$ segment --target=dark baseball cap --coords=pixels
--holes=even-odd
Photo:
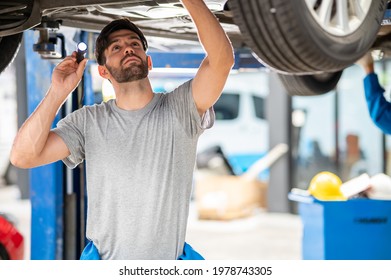
[[[98,64],[103,65],[105,59],[103,54],[109,43],[108,39],[109,35],[116,31],[121,30],[129,30],[137,34],[142,42],[144,51],[147,51],[148,47],[147,41],[144,35],[140,29],[132,22],[126,18],[123,18],[112,21],[104,27],[99,35],[96,40],[95,56]]]

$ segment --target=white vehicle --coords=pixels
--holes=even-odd
[[[200,137],[198,145],[198,152],[200,153],[212,147],[219,146],[232,167],[235,174],[240,174],[248,168],[253,163],[264,155],[269,150],[268,141],[269,137],[268,130],[268,126],[265,114],[265,103],[268,93],[268,86],[267,73],[264,71],[256,71],[258,72],[240,73],[230,75],[223,93],[220,98],[214,106],[216,117],[215,125],[210,129],[206,130]]]
[[[198,142],[198,154],[202,153],[214,148],[220,148],[232,168],[233,173],[238,175],[245,171],[257,160],[267,153],[269,148],[268,141],[269,138],[268,125],[265,114],[265,102],[269,91],[268,76],[267,71],[255,69],[249,72],[243,72],[233,71],[230,75],[227,81],[223,92],[221,96],[214,106],[216,116],[216,120],[214,125],[211,129],[207,129],[201,136]],[[167,92],[174,89],[176,86],[193,77],[194,71],[185,72],[183,69],[178,72],[174,71],[170,72],[154,69],[151,73],[151,80],[154,90],[158,92]]]

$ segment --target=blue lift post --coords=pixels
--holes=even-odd
[[[85,218],[80,216],[85,215],[84,202],[85,198],[84,183],[82,185],[83,169],[67,170],[61,161],[36,168],[30,169],[30,198],[32,207],[31,226],[31,260],[77,259],[84,244],[83,236],[85,235],[84,228]],[[28,115],[32,114],[35,109],[44,97],[50,85],[52,71],[59,60],[45,60],[37,53],[33,51],[32,47],[38,40],[38,34],[33,31],[25,31],[24,36],[24,41],[26,61],[27,107]],[[94,103],[94,93],[92,87],[92,78],[88,66],[80,86],[74,92],[70,102],[70,112],[83,105],[90,105]],[[57,122],[66,115],[67,106],[63,106],[54,120],[52,127],[56,126]],[[80,41],[88,42],[89,33],[80,31]],[[68,234],[75,235],[70,237],[66,236]]]
[[[32,169],[30,171],[30,196],[32,209],[31,226],[31,260],[39,260],[62,259],[62,242],[63,222],[62,218],[63,214],[63,169],[61,161]],[[51,73],[55,65],[52,61],[41,59],[39,54],[33,52],[32,47],[37,40],[36,34],[32,31],[28,31],[24,33],[25,54],[28,59],[26,59],[27,97],[27,102],[28,116],[32,113],[43,98],[50,84],[51,78]],[[61,116],[57,115],[53,125],[57,123]]]
[[[84,241],[82,236],[86,233],[80,228],[84,226],[85,218],[85,204],[83,203],[86,199],[82,177],[84,169],[67,171],[62,162],[60,161],[51,164],[36,168],[30,170],[30,186],[32,211],[31,224],[31,259],[36,260],[65,259],[78,258],[80,251],[84,246]],[[32,46],[39,39],[35,31],[25,31],[24,38],[26,60],[27,82],[27,96],[28,116],[32,113],[43,98],[51,82],[51,74],[58,60],[43,60],[38,53],[32,51]],[[198,68],[205,55],[203,53],[157,52],[150,51],[148,54],[153,58],[155,68]],[[80,97],[84,96],[81,105],[90,105],[94,103],[94,93],[92,87],[92,76],[90,72],[91,68],[87,66],[81,85],[83,94],[73,92],[71,111],[76,110],[80,103]],[[247,68],[259,68],[264,67],[246,50],[237,50],[234,69]],[[80,32],[80,41],[89,42],[89,48],[94,48],[91,42],[95,35],[87,32]],[[56,117],[52,127],[66,114],[63,108]],[[91,56],[88,64],[95,63]],[[77,235],[68,238],[67,234]]]

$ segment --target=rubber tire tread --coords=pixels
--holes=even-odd
[[[283,73],[303,74],[318,73],[325,71],[338,71],[350,65],[359,59],[370,47],[376,38],[385,9],[387,0],[377,0],[373,3],[367,17],[364,21],[361,28],[349,35],[344,37],[333,36],[327,33],[319,26],[308,12],[303,0],[230,0],[228,4],[234,15],[234,21],[238,25],[245,42],[253,51],[261,62],[278,72]]]
[[[338,83],[343,72],[344,71],[338,71],[331,74],[326,80],[322,79],[322,80],[317,79],[316,75],[290,75],[282,74],[278,73],[278,76],[287,91],[288,95],[293,96],[314,96],[324,94],[334,90]]]
[[[14,59],[15,58],[21,44],[23,33],[18,33],[16,34],[4,37],[0,37],[0,72],[1,74]]]

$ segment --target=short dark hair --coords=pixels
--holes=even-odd
[[[99,65],[104,65],[106,60],[104,53],[105,49],[107,48],[109,43],[108,38],[110,34],[116,31],[126,29],[135,32],[139,37],[142,42],[144,51],[148,50],[148,44],[146,39],[144,35],[140,29],[133,23],[129,19],[125,18],[121,18],[113,21],[108,24],[104,27],[99,35],[96,40],[95,53],[96,59]]]

